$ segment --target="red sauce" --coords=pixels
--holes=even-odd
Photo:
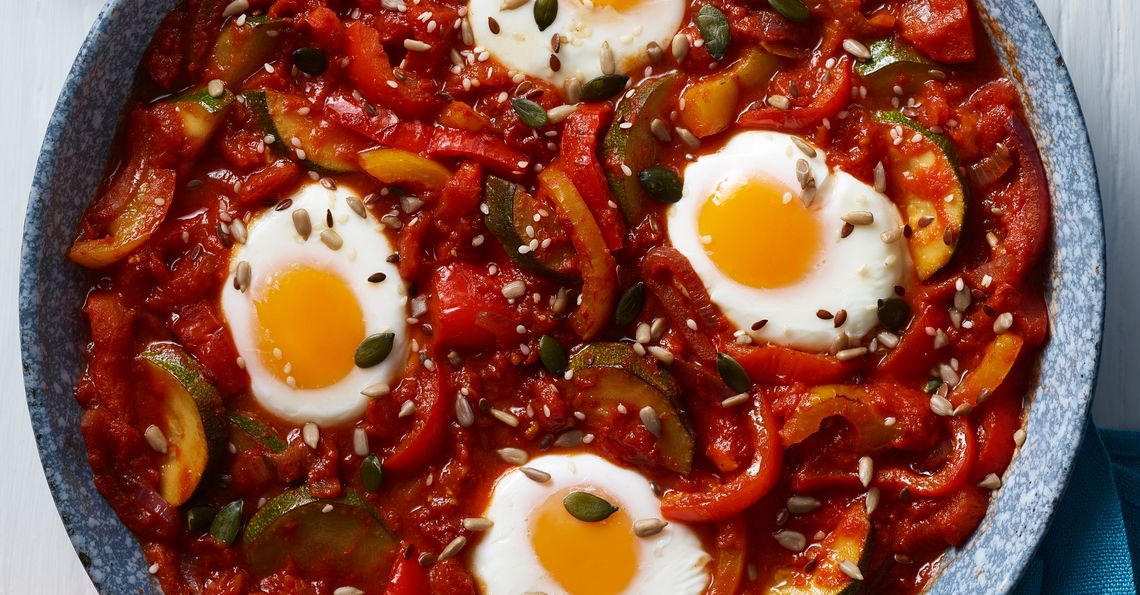
[[[877,501],[860,565],[866,592],[915,592],[935,574],[943,551],[966,541],[984,516],[995,480],[1012,460],[1033,358],[1048,334],[1039,261],[1048,228],[1048,196],[1035,144],[1026,129],[1017,92],[1002,71],[968,0],[811,1],[808,23],[791,23],[759,0],[714,1],[732,29],[726,57],[710,57],[708,44],[692,48],[678,65],[667,48],[648,79],[636,72],[630,85],[639,88],[676,71],[678,90],[725,73],[753,50],[785,56],[769,81],[741,90],[722,132],[713,130],[696,149],[677,138],[657,145],[657,163],[681,171],[687,160],[715,150],[731,132],[752,127],[796,133],[827,151],[831,165],[874,185],[876,164],[891,160],[893,125],[876,119],[876,112],[899,110],[920,126],[944,134],[959,162],[966,181],[967,218],[945,236],[958,249],[936,274],[895,291],[912,314],[868,352],[849,359],[740,342],[683,257],[667,245],[663,205],[647,200],[640,218],[623,218],[604,176],[618,164],[600,145],[613,121],[613,100],[583,105],[573,116],[533,132],[499,95],[528,98],[547,110],[565,102],[562,88],[511,73],[493,59],[452,68],[450,50],[470,51],[453,27],[465,9],[447,0],[421,0],[402,12],[385,9],[380,1],[251,0],[248,16],[222,17],[225,0],[199,0],[170,11],[147,52],[103,186],[82,220],[72,258],[93,267],[85,312],[92,323],[86,369],[76,391],[96,486],[140,541],[166,593],[330,593],[344,576],[289,563],[270,572],[252,566],[240,535],[231,546],[186,521],[188,509],[243,501],[246,522],[263,500],[303,485],[318,499],[360,495],[397,540],[395,564],[352,585],[370,592],[468,593],[477,590],[464,553],[441,562],[432,561],[458,535],[479,542],[461,521],[482,514],[493,480],[510,466],[495,451],[510,446],[529,452],[587,450],[634,469],[663,488],[665,518],[692,521],[713,555],[711,594],[760,591],[779,573],[792,582],[847,580],[827,568],[827,535],[857,529],[868,490],[860,479],[860,458],[871,457]],[[421,347],[388,397],[374,399],[357,425],[323,429],[313,449],[295,424],[276,419],[258,406],[218,305],[234,241],[230,223],[272,208],[310,177],[360,190],[377,217],[399,206],[397,186],[424,203],[390,232],[409,292],[427,298],[427,313],[409,331]],[[679,409],[696,442],[691,473],[672,471],[660,443],[630,411],[575,419],[570,388],[591,378],[559,379],[540,362],[539,339],[548,334],[573,353],[586,343],[634,337],[638,325],[661,318],[660,343],[676,360],[667,365],[639,356],[649,368],[667,370],[680,387]],[[176,507],[159,495],[161,456],[143,435],[161,416],[139,354],[153,341],[174,341],[191,354],[222,398],[225,410],[255,417],[285,442],[280,453],[227,425],[232,451],[215,452],[191,499]],[[304,108],[311,149],[354,163],[356,152],[378,146],[401,149],[441,163],[451,174],[443,185],[384,184],[362,173],[316,174],[296,152],[266,145],[264,124],[250,101],[234,101],[209,136],[195,140],[170,96],[224,78],[232,92],[279,91]],[[559,273],[581,284],[582,304],[559,290],[575,285],[520,268],[488,229],[480,207],[489,174],[508,179],[551,214],[545,223]],[[898,39],[941,65],[897,68],[863,78],[842,46],[846,40]],[[729,354],[747,371],[751,398],[728,408],[719,403],[732,394],[717,371],[718,354]],[[352,441],[361,427],[385,469],[381,490],[366,491]],[[613,302],[638,281],[646,284],[645,306],[628,325],[613,322]],[[237,58],[219,60],[217,39],[243,20],[233,44],[259,62],[244,72]],[[985,356],[1000,337],[1017,337],[1020,349],[1003,369]],[[812,405],[813,386],[846,385],[844,404]],[[298,71],[297,48],[312,48],[328,62],[318,75]],[[262,51],[247,40],[264,15],[278,32]],[[458,424],[453,400],[460,389],[475,412],[473,426]],[[814,545],[792,552],[771,536],[795,530]],[[519,279],[540,299],[506,300],[502,289]],[[594,441],[563,448],[554,442],[574,430],[590,433]],[[790,515],[788,498],[813,496],[819,507]],[[675,91],[659,113],[686,121]],[[404,38],[432,39],[428,51],[405,52]],[[693,3],[681,31],[699,40]],[[521,419],[515,428],[489,415],[491,407]],[[563,203],[557,180],[569,180],[574,199]],[[566,175],[539,183],[537,166]],[[416,403],[414,415],[399,417],[402,402]],[[444,25],[429,34],[421,15]],[[992,373],[988,386],[969,379]]]

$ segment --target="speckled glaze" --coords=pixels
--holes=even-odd
[[[81,213],[95,192],[122,107],[145,46],[173,0],[110,0],[96,21],[75,62],[48,128],[31,191],[24,235],[20,297],[21,333],[27,399],[44,468],[61,516],[77,552],[96,586],[104,593],[156,592],[138,545],[93,487],[80,428],[81,409],[73,398],[73,386],[81,366],[80,339],[85,333],[79,308],[84,292],[82,273],[64,257]],[[986,21],[998,42],[1000,56],[1014,74],[1028,103],[1031,126],[1039,144],[1053,192],[1053,242],[1048,289],[1052,328],[1028,422],[1028,440],[1013,464],[980,529],[965,547],[948,553],[931,593],[1005,592],[1014,585],[1046,531],[1056,503],[1061,497],[1080,441],[1095,383],[1102,328],[1105,280],[1103,224],[1095,168],[1084,122],[1069,76],[1050,33],[1032,0],[980,0]]]

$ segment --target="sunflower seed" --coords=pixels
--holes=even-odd
[[[459,553],[465,546],[467,542],[467,538],[463,536],[457,536],[443,549],[437,558],[437,561],[443,561],[452,557]]]
[[[237,263],[234,280],[234,286],[239,292],[244,293],[247,291],[251,282],[251,268],[249,262],[244,260]]]
[[[520,422],[517,416],[509,412],[494,408],[489,411],[491,415],[501,422],[511,427],[518,427]]]
[[[868,456],[862,456],[858,462],[858,473],[859,479],[863,486],[866,487],[870,484],[873,478],[874,469],[873,460]]]
[[[497,454],[506,462],[520,466],[526,463],[529,458],[528,454],[524,451],[520,449],[511,447],[505,447],[497,450]]]
[[[292,219],[295,229],[302,239],[307,240],[311,234],[312,228],[311,221],[308,212],[302,208],[297,208],[292,213]]]
[[[814,148],[804,140],[797,136],[792,136],[791,139],[794,145],[809,158],[815,158],[818,154],[815,148]]]
[[[684,60],[688,53],[690,45],[690,40],[688,35],[683,33],[677,33],[673,38],[671,44],[671,51],[673,56],[678,63],[682,62]]]
[[[807,539],[805,535],[799,532],[790,530],[782,530],[775,533],[773,536],[779,545],[792,552],[800,552],[806,547]]]
[[[339,250],[343,245],[343,239],[334,229],[326,229],[321,231],[320,235],[320,239],[330,250]]]
[[[516,9],[523,6],[527,4],[530,0],[504,0],[501,5],[501,10],[511,10]]]
[[[460,392],[456,397],[455,408],[457,421],[461,427],[468,428],[474,424],[475,418],[474,411],[469,402]]]
[[[403,418],[411,416],[415,413],[416,407],[415,403],[411,400],[407,400],[402,403],[397,416],[399,418]]]
[[[600,52],[600,65],[602,73],[607,75],[616,73],[616,62],[613,50],[612,49],[607,41],[603,41]]]
[[[492,520],[482,517],[469,517],[462,520],[464,528],[469,531],[476,532],[483,532],[489,530],[494,524]]]
[[[842,45],[845,51],[860,60],[868,60],[871,58],[871,54],[866,45],[854,39],[848,38],[843,41]]]
[[[567,105],[560,105],[547,110],[547,119],[549,123],[554,124],[562,122],[570,115],[577,111],[579,107],[577,104],[569,104]]]
[[[821,506],[821,502],[813,497],[807,496],[801,496],[795,495],[787,499],[787,507],[790,512],[796,514],[805,514],[813,511]]]
[[[857,347],[840,350],[836,354],[836,358],[841,361],[848,361],[865,355],[870,351],[865,347]]]
[[[223,18],[227,18],[233,16],[246,12],[250,7],[248,0],[234,0],[225,7],[222,13]]]
[[[670,365],[675,362],[675,357],[673,353],[662,347],[654,345],[652,345],[646,348],[649,354],[663,364]]]
[[[1014,432],[1013,436],[1013,440],[1016,446],[1020,447],[1025,443],[1027,436],[1027,432],[1023,429],[1019,429]]]
[[[156,452],[163,454],[167,453],[168,445],[166,437],[160,428],[152,424],[147,427],[144,432],[144,437],[148,445]]]
[[[843,221],[852,225],[859,226],[871,225],[874,221],[874,214],[868,211],[852,211],[841,217]]]
[[[360,392],[361,394],[370,398],[376,398],[388,395],[390,392],[390,386],[386,383],[380,382],[368,386]]]
[[[748,392],[743,392],[727,398],[721,401],[722,408],[731,408],[746,403],[750,400],[751,396]]]
[[[651,406],[646,406],[640,409],[639,414],[641,421],[648,431],[656,437],[660,437],[662,429],[660,419],[656,410]]]
[[[660,45],[655,41],[652,41],[647,44],[646,49],[647,54],[652,64],[659,64],[663,58],[664,52]]]
[[[932,411],[937,415],[946,417],[953,416],[953,405],[943,396],[936,394],[930,398],[930,406]]]
[[[545,483],[551,481],[551,475],[544,471],[530,467],[521,467],[520,470],[527,478],[539,483]]]
[[[669,524],[661,519],[653,518],[647,518],[645,519],[640,519],[634,523],[633,528],[635,535],[639,537],[650,537],[659,533]]]
[[[573,447],[581,445],[583,442],[584,436],[583,432],[576,430],[570,430],[562,434],[555,440],[553,444],[560,447]]]
[[[877,508],[881,496],[879,488],[875,487],[871,487],[868,491],[865,497],[865,509],[868,515],[871,515]]]
[[[353,452],[358,456],[364,456],[368,455],[369,451],[368,435],[365,429],[360,427],[356,427],[353,432]]]
[[[880,160],[875,167],[873,176],[874,182],[874,187],[877,192],[884,193],[886,190],[886,184],[887,186],[885,167],[884,165]]]
[[[1002,488],[1003,483],[1000,477],[994,473],[988,473],[982,481],[977,484],[980,488],[993,491]]]
[[[839,565],[840,570],[845,574],[851,578],[858,581],[864,580],[864,577],[858,565],[849,560],[843,560]]]
[[[527,287],[525,282],[521,280],[516,280],[504,285],[501,291],[503,296],[508,299],[515,299],[523,297],[527,291]]]
[[[577,77],[568,77],[563,84],[563,88],[566,102],[570,104],[576,104],[581,100],[582,92],[582,83]]]
[[[693,133],[686,128],[682,127],[676,127],[675,130],[680,140],[687,146],[691,148],[696,148],[700,146],[701,142]]]
[[[302,438],[304,443],[311,449],[316,449],[319,442],[320,433],[319,426],[312,422],[306,422],[302,428]]]
[[[668,142],[671,140],[671,136],[668,125],[660,118],[654,118],[650,124],[650,129],[654,136],[661,142]]]
[[[993,324],[993,330],[995,334],[1003,334],[1010,330],[1014,321],[1013,315],[1008,312],[998,314]]]
[[[780,110],[788,110],[790,107],[790,101],[786,96],[777,94],[768,97],[767,101],[770,106]]]

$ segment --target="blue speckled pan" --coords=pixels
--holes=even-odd
[[[1055,43],[1033,0],[981,0],[983,15],[1007,68],[1013,73],[1028,104],[1029,119],[1043,156],[1053,196],[1053,249],[1050,253],[1048,291],[1052,328],[1028,422],[1028,438],[975,537],[963,548],[949,553],[930,591],[936,593],[1006,592],[1014,585],[1047,529],[1056,502],[1061,498],[1080,441],[1095,383],[1101,337],[1105,282],[1103,224],[1094,162],[1077,98]],[[64,256],[80,215],[96,189],[123,104],[144,49],[173,0],[110,0],[96,21],[72,68],[47,131],[30,195],[23,245],[20,303],[22,345],[27,398],[43,464],[61,516],[77,552],[95,585],[104,593],[156,592],[137,543],[94,489],[79,426],[81,411],[71,393],[80,366],[82,275]]]

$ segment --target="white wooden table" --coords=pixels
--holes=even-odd
[[[39,463],[23,393],[17,329],[18,258],[27,193],[44,130],[65,76],[80,44],[104,0],[0,0],[0,62],[3,66],[0,112],[9,127],[0,146],[0,179],[7,191],[0,200],[0,349],[0,573],[0,595],[91,593],[95,592],[69,542],[53,504]],[[1094,408],[1097,421],[1103,426],[1140,429],[1140,399],[1126,379],[1140,352],[1140,318],[1133,309],[1140,304],[1140,270],[1135,261],[1140,252],[1140,125],[1135,109],[1140,103],[1140,79],[1136,59],[1140,54],[1135,32],[1140,31],[1140,0],[1037,0],[1062,48],[1082,100],[1099,166],[1107,229],[1109,294],[1099,394]]]

